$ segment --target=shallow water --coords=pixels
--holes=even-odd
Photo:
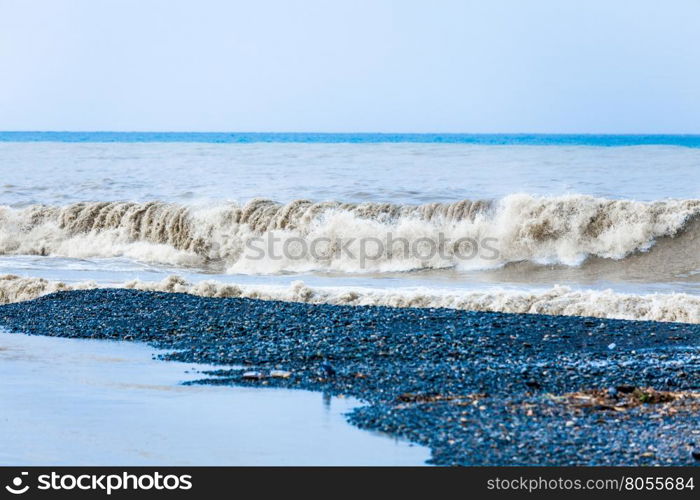
[[[379,434],[362,431],[347,423],[343,415],[359,404],[355,399],[331,397],[306,391],[181,385],[184,381],[204,378],[198,371],[212,367],[154,360],[155,349],[143,344],[98,340],[66,339],[0,332],[0,443],[0,465],[395,465],[420,465],[429,458],[429,450]]]

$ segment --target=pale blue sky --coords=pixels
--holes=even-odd
[[[0,0],[0,130],[352,131],[425,132],[700,133],[700,1],[546,0],[417,1],[345,0],[308,1],[126,0]]]

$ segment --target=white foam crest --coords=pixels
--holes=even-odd
[[[192,284],[177,276],[171,276],[159,282],[147,282],[135,280],[113,286],[118,288],[175,293],[185,293],[205,297],[238,297],[319,304],[430,308],[443,308],[525,314],[540,314],[670,322],[700,323],[700,296],[679,293],[638,295],[618,293],[611,290],[577,290],[562,286],[536,291],[510,290],[469,291],[439,290],[421,288],[405,289],[382,289],[335,287],[309,287],[299,280],[288,286],[230,284],[213,281],[204,281]],[[93,282],[70,284],[42,279],[0,275],[0,304],[34,299],[45,294],[61,291],[96,288],[101,287]]]
[[[196,208],[164,203],[84,203],[61,207],[36,206],[21,210],[0,207],[0,255],[47,255],[79,258],[124,256],[143,262],[192,267],[210,267],[235,273],[265,273],[322,271],[374,273],[449,268],[465,270],[493,268],[520,261],[571,266],[579,266],[592,256],[608,259],[623,259],[633,253],[649,251],[659,238],[673,238],[683,233],[700,215],[700,200],[670,200],[649,203],[574,195],[545,198],[519,194],[494,202],[464,201],[448,204],[413,205],[318,203],[301,200],[282,205],[266,200],[253,200],[242,206],[231,204]]]

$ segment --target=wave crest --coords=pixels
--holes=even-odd
[[[499,290],[479,292],[440,291],[423,289],[373,289],[330,287],[309,287],[299,280],[288,286],[241,285],[207,281],[192,284],[177,276],[171,276],[159,282],[145,282],[136,280],[117,285],[118,288],[175,293],[185,293],[206,297],[235,297],[320,304],[428,308],[449,308],[463,310],[529,314],[539,314],[669,322],[700,323],[700,297],[681,293],[640,295],[616,293],[611,290],[574,290],[568,287],[556,286],[544,291],[525,291]],[[0,276],[0,304],[30,300],[46,294],[63,291],[100,288],[95,282],[85,282],[74,284],[50,281],[40,278],[26,278],[10,275]]]
[[[494,268],[513,262],[528,261],[540,264],[581,265],[588,257],[622,260],[631,254],[649,250],[659,238],[673,238],[685,233],[700,214],[700,200],[676,200],[649,202],[614,200],[578,195],[545,198],[526,195],[512,195],[497,201],[469,201],[415,205],[295,201],[283,204],[263,199],[254,199],[244,205],[225,204],[209,207],[191,207],[159,202],[138,203],[120,202],[79,203],[62,207],[34,206],[24,209],[0,208],[0,254],[28,254],[83,258],[125,256],[138,260],[180,266],[198,266],[243,273],[300,272],[314,270],[349,272],[379,272],[454,267],[460,269]],[[330,258],[308,255],[298,258],[262,256],[252,248],[251,242],[261,237],[276,238],[280,245],[325,240],[332,249],[351,238],[356,241],[346,247],[356,256],[361,249],[359,241],[369,239],[385,240],[388,234],[411,243],[422,241],[445,247],[438,254],[417,256],[393,247],[379,258],[363,261],[334,253]],[[465,238],[476,241],[495,240],[496,257],[459,259],[451,242]]]

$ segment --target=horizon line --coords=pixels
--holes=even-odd
[[[397,136],[404,135],[410,136],[431,135],[472,136],[637,136],[641,137],[648,136],[700,136],[700,132],[421,132],[367,131],[253,131],[215,130],[200,131],[196,130],[69,130],[43,130],[39,129],[13,130],[0,130],[0,134],[29,134],[33,133],[52,134],[77,134],[81,133],[88,134],[215,134],[248,135],[282,134],[289,135],[375,135]]]

